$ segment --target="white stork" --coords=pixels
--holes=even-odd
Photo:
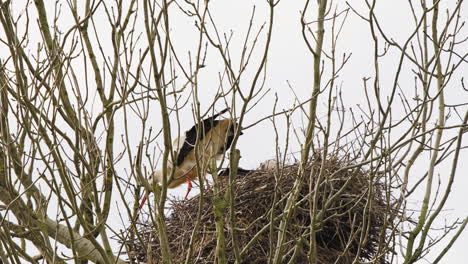
[[[212,158],[218,160],[222,159],[224,154],[230,147],[234,138],[235,129],[237,125],[233,119],[226,119],[216,120],[217,117],[229,110],[228,107],[217,114],[204,120],[200,123],[195,125],[179,137],[174,140],[173,146],[175,161],[174,175],[171,181],[167,183],[168,188],[174,188],[186,182],[188,183],[188,189],[184,199],[186,199],[192,187],[192,180],[199,179],[198,175],[197,158],[195,152],[195,146],[198,138],[198,162],[200,165],[201,176],[204,177],[207,173]],[[164,176],[161,170],[155,170],[150,177],[151,187],[154,180],[158,183],[162,183]],[[173,162],[169,158],[167,168],[167,179],[168,181],[173,169]],[[148,190],[140,204],[140,208],[143,206],[151,190]]]

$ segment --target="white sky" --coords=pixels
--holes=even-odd
[[[308,52],[302,38],[300,23],[300,11],[303,7],[303,1],[290,1],[284,0],[277,6],[272,42],[268,64],[268,74],[265,88],[272,90],[247,117],[245,124],[249,124],[271,113],[275,92],[279,97],[278,110],[289,108],[295,100],[287,84],[289,80],[298,98],[306,98],[310,96],[312,84],[312,56]],[[373,77],[373,56],[372,44],[368,25],[350,11],[339,42],[337,54],[345,52],[352,53],[351,59],[340,76],[338,85],[341,85],[346,106],[351,107],[365,103],[362,77]],[[256,5],[256,17],[253,30],[255,32],[267,18],[267,8],[264,0],[247,1],[243,0],[235,1],[212,0],[211,4],[213,16],[221,31],[229,34],[230,30],[234,31],[231,54],[236,64],[236,54],[240,54],[242,41],[248,26],[253,4]],[[266,121],[255,127],[245,131],[238,144],[242,154],[241,167],[248,168],[256,168],[263,160],[274,158],[274,135],[271,122]],[[396,0],[392,1],[378,1],[377,14],[384,29],[394,40],[403,41],[409,35],[414,24],[407,1]],[[443,215],[452,220],[458,217],[463,218],[468,215],[468,208],[466,204],[466,187],[468,183],[466,162],[461,162],[453,191]],[[174,41],[175,49],[180,51],[186,64],[188,51],[196,47],[197,34],[192,20],[179,15],[171,21],[171,36]],[[203,111],[203,102],[209,102],[215,93],[218,85],[219,58],[214,50],[208,50],[207,66],[200,75],[201,99]],[[467,102],[468,95],[461,90],[458,84],[461,74],[466,75],[468,67],[465,63],[446,92],[447,103]],[[468,258],[468,253],[465,248],[468,243],[468,233],[465,232],[454,247],[448,253],[443,263],[461,263]],[[381,68],[383,89],[390,89],[396,71],[395,56],[382,62]],[[413,94],[413,75],[408,64],[402,74],[400,84],[402,90],[409,96]],[[189,107],[182,112],[188,115],[181,117],[181,129],[185,130],[193,126]],[[60,19],[59,28],[65,32],[74,21],[65,15]],[[30,46],[33,50],[40,38],[37,31],[30,31]],[[95,23],[106,25],[107,19],[102,11],[95,16]],[[160,128],[158,113],[154,112],[152,126]],[[184,185],[170,193],[182,196],[186,189]],[[362,0],[351,3],[358,10],[363,10],[364,4]],[[290,150],[295,151],[299,150],[299,145],[294,138],[291,143]],[[449,167],[445,166],[438,171],[443,181]],[[97,28],[103,36],[109,36],[108,27]],[[301,125],[301,119],[296,114],[294,124],[298,130]],[[346,7],[345,1],[336,1],[339,11]],[[104,48],[110,44],[110,39],[103,37],[102,42]],[[67,6],[65,1],[58,1],[63,4],[63,13],[67,14]],[[329,52],[330,44],[328,39],[323,47]],[[462,10],[462,17],[468,17],[468,12],[466,8]],[[248,84],[251,72],[241,84]],[[467,31],[463,30],[460,38],[467,37]],[[419,205],[421,198],[409,202]],[[453,1],[441,1],[442,7]],[[94,113],[98,113],[99,105],[94,107]],[[390,50],[390,54],[398,55],[394,50]],[[135,127],[135,133],[139,135],[138,127]],[[467,156],[466,150],[460,159]],[[35,16],[33,7],[30,15]],[[264,41],[259,41],[260,49]],[[134,146],[139,138],[134,138]],[[224,107],[219,104],[218,111]],[[284,131],[280,131],[280,135],[284,136]],[[115,225],[120,225],[120,221],[116,221]],[[145,30],[141,27],[137,27],[141,31]],[[424,167],[424,161],[419,165]],[[91,85],[93,79],[89,77]],[[326,102],[319,102],[323,106]]]

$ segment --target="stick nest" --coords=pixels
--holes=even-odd
[[[391,249],[389,238],[399,214],[393,206],[395,200],[391,198],[389,188],[376,175],[364,170],[354,171],[346,168],[353,165],[350,161],[333,157],[322,163],[317,155],[305,170],[296,205],[289,218],[282,249],[283,263],[308,263],[307,255],[310,247],[311,202],[321,169],[322,171],[321,183],[318,188],[316,210],[321,217],[316,220],[315,238],[317,263],[351,263],[356,259],[362,261],[374,260],[374,263],[386,263]],[[236,182],[234,219],[236,241],[241,255],[242,263],[267,263],[277,244],[279,225],[285,214],[284,208],[298,177],[299,166],[295,164],[286,166],[279,171],[257,169],[245,175],[238,175]],[[200,215],[198,215],[200,196],[198,195],[188,200],[171,200],[171,211],[166,219],[168,240],[174,263],[185,263],[197,217],[200,224],[196,230],[192,247],[192,263],[214,263],[217,239],[213,209],[214,193],[210,190],[205,192]],[[160,246],[156,228],[150,220],[142,220],[137,224],[138,236],[134,234],[124,242],[131,263],[161,263]],[[232,243],[229,208],[224,211],[226,251],[228,263],[235,263],[235,256]],[[220,177],[219,181],[223,195],[227,187],[228,177]],[[344,190],[324,209],[326,203],[344,186]],[[269,226],[273,217],[273,224]]]

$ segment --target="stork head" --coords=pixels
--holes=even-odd
[[[150,176],[148,182],[148,184],[150,188],[146,188],[146,192],[139,206],[141,208],[143,207],[149,195],[149,193],[153,191],[153,187],[155,183],[156,184],[161,183],[163,178],[163,174],[161,170],[155,170]]]

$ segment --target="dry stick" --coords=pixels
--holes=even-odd
[[[116,86],[117,76],[116,72],[119,64],[119,58],[118,54],[120,49],[120,44],[122,36],[127,24],[123,25],[120,30],[116,33],[116,25],[113,25],[113,33],[118,36],[113,36],[114,58],[114,65],[111,74],[111,89],[108,97],[105,96],[101,75],[87,30],[88,26],[88,20],[91,16],[87,14],[87,18],[84,22],[82,27],[78,27],[85,43],[93,68],[98,92],[104,109],[106,109],[105,114],[108,124],[106,140],[106,148],[107,164],[105,180],[105,190],[104,205],[102,211],[98,203],[96,206],[96,213],[98,217],[98,223],[95,225],[99,227],[95,232],[101,232],[102,238],[103,240],[107,240],[107,236],[104,229],[105,225],[103,224],[106,222],[109,215],[112,192],[113,178],[115,170],[113,164],[113,153],[114,131],[114,111],[110,105],[112,104],[114,91]],[[91,14],[90,1],[87,0],[85,12]],[[78,24],[76,7],[72,10],[76,19],[76,23]],[[122,11],[120,7],[118,10],[119,18],[117,24],[119,24]],[[133,0],[128,10],[131,10],[134,3]],[[107,244],[110,243],[107,241],[103,241]],[[128,13],[128,17],[131,13],[131,12]]]
[[[331,115],[333,107],[332,96],[333,87],[336,79],[332,77],[330,85],[330,89],[328,97],[327,127],[324,133],[324,141],[323,146],[322,161],[320,165],[319,174],[315,183],[314,194],[309,200],[310,206],[310,217],[311,221],[310,225],[309,258],[309,263],[318,263],[316,258],[317,254],[316,233],[315,226],[317,223],[317,205],[319,198],[319,189],[324,176],[325,170],[325,163],[327,159],[328,151],[328,145],[330,132],[331,122]],[[331,20],[333,21],[332,28],[332,53],[331,57],[332,63],[332,76],[335,76],[336,71],[335,62],[335,29],[336,13]],[[319,22],[319,35],[321,27],[323,30],[323,22],[324,16],[319,14],[319,20],[323,20],[322,21],[322,26],[320,26],[320,21]],[[313,181],[310,181],[310,191],[312,191],[312,187]],[[313,170],[312,168],[311,174]]]
[[[44,39],[46,43],[46,46],[50,54],[49,60],[51,60],[53,68],[57,75],[56,78],[59,84],[59,93],[61,102],[66,114],[68,114],[63,118],[67,120],[72,119],[69,123],[72,127],[76,128],[79,123],[77,119],[76,114],[70,102],[68,94],[67,89],[64,82],[64,75],[62,71],[62,67],[60,63],[60,56],[59,51],[54,39],[52,37],[48,23],[47,12],[45,8],[43,0],[38,0],[33,2],[35,3],[39,18],[40,29],[43,34]]]
[[[423,43],[423,47],[421,47],[423,50],[423,64],[424,70],[421,82],[423,89],[423,98],[422,111],[418,114],[418,118],[415,120],[421,120],[420,124],[421,124],[422,137],[419,141],[419,145],[410,157],[405,168],[403,175],[403,181],[401,189],[402,191],[401,198],[399,202],[398,207],[400,207],[400,204],[404,201],[404,197],[407,192],[408,194],[407,188],[409,177],[410,171],[417,159],[423,151],[426,143],[426,134],[428,118],[427,119],[428,112],[428,108],[427,103],[429,95],[428,90],[428,70],[429,66],[428,59],[428,45],[427,40],[428,38],[426,34],[424,34]],[[424,28],[427,28],[427,16],[423,17]]]
[[[6,226],[6,223],[5,223],[1,225],[4,231],[0,233],[0,240],[5,247],[5,251],[3,251],[3,247],[4,246],[0,245],[1,262],[2,260],[5,264],[16,263],[20,264],[22,263],[19,257],[23,257],[25,260],[29,261],[28,256],[25,251],[21,249],[17,246],[16,245],[11,236],[11,231],[12,231],[10,226]],[[33,260],[29,262],[33,263],[38,263]],[[8,260],[6,256],[8,256],[11,260],[11,262]]]
[[[432,224],[435,219],[439,214],[443,208],[447,200],[449,195],[451,192],[451,188],[454,181],[456,171],[458,164],[458,160],[461,148],[462,137],[464,133],[465,127],[460,127],[458,136],[457,137],[457,142],[454,155],[452,166],[452,170],[451,170],[447,187],[442,199],[439,204],[435,211],[429,218],[423,230],[422,234],[422,238],[420,242],[419,248],[423,249],[425,239],[428,235],[428,233]],[[462,124],[468,124],[468,110],[465,114],[464,121],[463,119]],[[455,29],[459,28],[455,25]],[[435,163],[436,165],[437,161],[436,159]],[[460,10],[458,8],[458,13]]]
[[[377,131],[373,137],[370,144],[369,149],[364,155],[363,159],[367,160],[374,150],[377,143],[383,132],[385,128],[384,125],[388,118],[389,118],[391,107],[390,107],[394,99],[395,94],[398,80],[401,72],[403,60],[405,56],[404,51],[401,55],[399,61],[391,95],[388,101],[388,105],[385,110],[383,110],[383,116],[377,128]],[[362,163],[354,167],[354,171],[350,177],[340,189],[330,198],[326,202],[323,209],[319,214],[319,218],[323,217],[324,213],[331,205],[333,201],[339,197],[346,189],[346,188],[350,183],[353,180],[354,176],[364,163]],[[405,50],[408,45],[410,41],[414,36],[421,25],[421,21],[417,28],[408,38],[403,48]],[[377,38],[374,32],[373,25],[371,22],[371,28],[373,35],[374,41],[377,42]],[[375,62],[376,74],[379,74],[378,69],[378,64],[376,60]],[[370,12],[372,19],[373,17],[373,6]],[[377,60],[379,55],[375,52],[376,57],[373,59]],[[384,157],[390,153],[383,153]],[[374,85],[378,85],[375,82]]]
[[[197,217],[196,219],[194,228],[190,237],[189,247],[187,251],[186,259],[185,264],[187,264],[191,263],[192,259],[192,254],[194,246],[195,240],[196,242],[196,237],[198,234],[198,230],[200,225],[201,217],[203,211],[203,207],[205,195],[203,191],[200,192],[200,197],[197,212]]]
[[[9,169],[8,163],[12,160],[13,165],[15,172],[21,172],[17,174],[20,179],[30,179],[26,173],[23,174],[23,163],[15,158],[17,153],[13,154],[11,153],[15,152],[15,144],[10,135],[8,117],[8,101],[7,97],[8,79],[5,73],[3,66],[0,66],[0,134],[2,146],[0,149],[0,187],[5,194],[1,199],[4,204],[5,214],[6,216],[10,209],[18,220],[19,224],[23,223],[29,223],[29,212],[27,211],[20,210],[20,212],[16,211],[17,207],[24,206],[23,200],[20,198],[22,194],[13,189],[8,181]],[[50,253],[53,249],[42,238],[40,231],[35,228],[31,228],[29,231],[21,230],[21,232],[27,232],[29,239],[36,247],[47,261],[53,261],[53,257]],[[43,195],[37,191],[33,191],[35,187],[34,183],[32,183],[30,188],[25,185],[24,193],[34,196],[34,194],[41,196]],[[9,246],[15,248],[16,244],[11,238],[9,227],[5,233]],[[9,222],[5,218],[1,217],[0,225],[6,229]],[[25,257],[29,256],[26,253],[22,254],[23,249],[16,249],[17,253]],[[31,222],[28,226],[33,226]],[[63,262],[60,258],[58,261]],[[33,189],[30,193],[29,189]],[[44,196],[43,198],[47,200]]]
[[[106,119],[108,124],[105,149],[107,160],[105,179],[105,184],[104,205],[102,211],[98,213],[100,224],[104,225],[109,214],[112,194],[113,178],[115,171],[113,164],[114,155],[113,151],[115,127],[114,116],[114,110],[106,112]],[[117,71],[120,64],[119,57],[122,33],[125,29],[126,25],[120,25],[122,13],[122,8],[120,5],[117,10],[118,15],[117,20],[112,26],[112,43],[114,56],[113,59],[114,60],[111,73],[111,82],[110,89],[107,99],[105,96],[100,98],[105,109],[113,101],[117,80]],[[99,205],[97,205],[97,211],[100,211]],[[120,30],[116,30],[117,26],[120,26]],[[102,239],[107,239],[105,235]],[[103,228],[100,232],[104,232]],[[130,4],[133,5],[134,1]]]
[[[52,38],[49,30],[49,26],[47,20],[47,14],[44,7],[44,3],[41,1],[35,1],[36,7],[39,13],[39,17],[40,27],[46,42],[47,47],[51,55],[51,59],[53,63],[54,70],[56,71],[59,84],[60,99],[64,105],[65,112],[67,115],[64,120],[72,121],[70,123],[75,130],[79,127],[79,123],[69,101],[68,94],[64,82],[64,77],[61,66],[59,63],[60,56],[59,53],[59,49]],[[111,249],[109,244],[107,240],[107,236],[104,229],[100,232],[102,232],[104,245],[108,254],[112,256]],[[109,194],[112,189],[108,185],[106,189],[108,201],[110,198]],[[106,181],[107,185],[112,182]]]
[[[204,31],[207,38],[212,45],[217,48],[219,52],[222,57],[226,67],[229,72],[232,76],[235,81],[234,86],[241,96],[244,103],[241,110],[241,114],[238,122],[239,126],[236,130],[231,147],[231,155],[236,155],[234,154],[236,147],[237,142],[240,134],[240,128],[242,125],[246,112],[248,105],[252,98],[254,94],[255,88],[261,73],[265,66],[269,52],[270,43],[271,43],[273,25],[274,11],[275,4],[273,0],[269,0],[269,9],[270,13],[269,22],[269,27],[267,35],[267,39],[261,61],[257,69],[251,84],[250,90],[248,95],[244,96],[238,86],[238,83],[240,76],[237,79],[231,66],[230,61],[227,57],[225,52],[220,44],[221,42],[216,27],[214,26],[216,35],[217,35],[219,44],[215,42],[213,38],[208,34],[204,24],[201,26]],[[234,178],[237,173],[230,169],[229,182],[235,183]],[[230,200],[233,200],[233,197],[230,197]]]
[[[89,19],[91,19],[90,12],[90,1],[86,1],[86,5],[85,12],[87,16],[86,20],[84,20],[82,26],[77,27],[79,30],[84,41],[94,72],[96,87],[97,90],[104,107],[106,109],[109,102],[105,95],[100,71],[96,60],[96,56],[93,50],[87,31]],[[108,174],[113,172],[108,167],[105,179],[105,187],[104,212],[108,212],[103,214],[97,203],[95,208],[99,223],[95,225],[100,227],[95,232],[104,232],[101,234],[104,243],[108,244],[107,235],[104,233],[105,223],[107,219],[110,207],[110,202],[112,185],[112,175]],[[81,207],[87,210],[85,219],[88,225],[93,225],[94,219],[91,211],[93,207],[92,200],[86,197],[91,196],[91,190],[85,187],[83,197],[85,197],[82,202]],[[108,128],[108,136],[113,134],[113,121],[108,120],[112,111],[108,111],[106,116],[108,121],[110,121],[110,125]],[[82,178],[82,186],[94,183],[90,176]],[[78,25],[79,21],[77,11],[77,7],[72,8],[72,13],[75,18],[75,21]],[[108,155],[108,164],[112,163],[109,159],[112,155]],[[109,136],[105,144],[109,146]],[[110,150],[110,148],[106,146],[106,150]],[[91,158],[92,162],[94,162],[92,156]],[[111,143],[112,145],[113,139]]]
[[[195,223],[190,239],[185,261],[185,264],[191,263],[194,246],[200,225],[201,217],[202,214],[205,195],[204,190],[204,180],[202,176],[202,171],[199,158],[196,158],[196,164],[193,166],[197,166],[197,174],[199,175],[200,191],[200,196],[197,213],[197,217]],[[192,94],[193,94],[195,105],[196,123],[198,127],[197,129],[197,138],[200,138],[202,136],[199,132],[205,130],[201,127],[203,124],[202,119],[200,115],[200,104],[198,98],[198,74],[201,67],[201,53],[203,37],[203,30],[199,30],[199,39],[196,58],[195,72],[192,74],[193,78],[193,82],[191,82],[194,90]],[[208,9],[208,3],[206,3],[201,19],[200,24],[205,24],[205,20]],[[194,148],[195,153],[195,157],[200,157],[199,154],[200,147],[199,140],[196,140]],[[176,57],[177,62],[179,62],[177,56]],[[184,74],[187,75],[185,72],[184,70]]]
[[[275,6],[273,0],[269,0],[269,7],[270,14],[269,21],[269,25],[265,47],[261,62],[257,69],[256,73],[252,82],[249,93],[245,99],[241,110],[241,114],[238,122],[238,126],[235,131],[235,135],[231,147],[231,156],[236,157],[236,151],[238,151],[236,148],[237,142],[240,135],[242,125],[249,103],[253,97],[255,88],[260,75],[266,64],[267,59],[269,51],[272,35],[274,16],[274,8]],[[234,195],[231,188],[236,183],[237,169],[235,170],[230,170],[229,177],[229,193],[228,193],[231,209],[233,212],[234,202]],[[236,246],[234,249],[237,264],[241,261],[241,254],[237,246],[237,242],[233,241],[233,245]],[[231,222],[231,227],[233,234],[232,239],[235,240],[235,230],[234,221]],[[236,167],[238,166],[238,158],[234,165],[234,159],[230,161],[230,165]]]
[[[106,261],[107,262],[109,262],[110,261],[105,259],[107,259],[107,254],[104,253],[102,256]],[[43,11],[39,5],[38,9],[40,14],[45,16],[45,12],[44,14],[40,13]],[[100,247],[97,243],[94,244],[99,251]],[[63,233],[57,233],[57,235],[65,235],[65,233],[61,232]],[[51,143],[48,145],[51,146],[52,146],[51,148],[52,149],[56,148],[51,145],[54,145]],[[58,70],[60,70],[60,65],[59,65],[55,68]],[[75,246],[84,246],[84,244],[78,244]],[[68,98],[68,97],[66,98],[62,98],[62,100],[67,100]],[[49,235],[52,234],[49,229],[48,233]],[[58,163],[59,167],[63,165],[64,164],[59,164]],[[60,242],[60,236],[59,238],[55,238],[59,240]],[[71,116],[69,117],[73,119],[73,117]],[[58,171],[62,172],[64,171],[60,170]],[[63,173],[60,173],[60,175],[63,175]],[[41,4],[39,1],[37,2],[40,4]],[[45,131],[44,129],[43,129],[42,127],[43,131]],[[94,242],[92,238],[92,242]],[[54,153],[56,152],[54,151],[53,151]],[[101,253],[103,253],[102,250]],[[97,251],[96,254],[98,254]],[[48,27],[47,30],[48,32]],[[42,132],[44,133],[46,132]],[[71,195],[70,197],[72,197]],[[51,219],[50,221],[52,221]],[[43,6],[42,7],[43,9]],[[49,33],[50,35],[50,32]],[[76,123],[75,124],[76,126]],[[72,237],[73,239],[73,236]],[[113,256],[112,257],[113,259]]]
[[[237,240],[235,226],[235,212],[234,203],[236,190],[236,186],[234,182],[237,177],[237,173],[239,161],[241,156],[240,152],[237,148],[234,152],[231,152],[230,161],[230,174],[233,177],[230,177],[230,181],[228,186],[228,190],[225,194],[225,199],[229,204],[229,221],[231,237],[232,242],[232,246],[234,253],[236,262],[240,262],[241,260],[239,247],[237,243]]]
[[[442,69],[440,58],[440,51],[437,33],[438,11],[438,1],[434,6],[432,25],[432,39],[434,50],[434,54],[437,56],[436,60],[437,68],[437,92],[439,92],[438,122],[435,141],[433,147],[433,151],[429,165],[429,170],[428,174],[425,194],[418,222],[415,228],[410,232],[405,258],[405,264],[413,263],[418,259],[422,252],[422,245],[425,241],[425,237],[421,237],[420,245],[413,253],[413,246],[419,233],[423,229],[428,213],[429,202],[432,191],[432,184],[435,168],[435,163],[437,159],[442,136],[445,123],[445,101],[444,99]]]
[[[327,0],[319,1],[318,18],[318,34],[317,43],[314,53],[313,51],[314,63],[314,81],[312,93],[312,101],[310,102],[309,113],[309,120],[306,133],[305,144],[302,150],[300,167],[299,170],[299,176],[294,183],[291,195],[288,199],[284,209],[285,213],[279,226],[278,237],[276,247],[275,256],[273,262],[274,264],[278,264],[282,263],[282,249],[290,216],[291,216],[294,210],[294,205],[298,197],[302,183],[303,175],[309,159],[309,154],[312,143],[313,135],[315,127],[317,104],[317,100],[319,95],[321,80],[320,71],[322,50],[324,35],[324,18],[327,4]],[[307,1],[304,8],[304,11],[308,9],[309,1]],[[303,30],[305,30],[305,26],[304,17],[302,17]],[[303,16],[306,14],[303,11]]]
[[[459,131],[455,152],[452,164],[452,167],[449,178],[449,182],[446,188],[446,190],[439,205],[426,223],[426,227],[423,231],[422,237],[427,237],[429,231],[432,223],[441,211],[446,202],[451,191],[452,186],[454,182],[455,174],[457,169],[460,152],[461,148],[462,138],[465,132],[465,128],[460,128]],[[452,245],[461,233],[465,227],[468,217],[467,217],[457,233],[452,239],[447,247],[444,248],[442,253],[438,257],[434,263],[437,263],[446,252],[450,249]],[[463,121],[466,125],[468,122],[468,111],[467,111]],[[419,247],[422,250],[424,242],[422,238]]]
[[[448,244],[437,257],[433,262],[433,264],[436,264],[440,262],[440,261],[445,255],[459,237],[464,230],[468,222],[468,217],[466,217],[463,222],[459,229],[453,237]]]
[[[154,38],[153,33],[150,28],[150,4],[148,0],[143,3],[144,9],[145,25],[146,35],[151,48],[150,49],[151,63],[153,67],[153,74],[155,79],[156,91],[158,95],[163,125],[164,146],[163,161],[162,167],[163,169],[163,175],[167,175],[168,158],[172,148],[171,144],[170,125],[167,109],[166,99],[161,82],[161,75],[157,70],[159,69],[154,48],[155,39]],[[161,195],[155,195],[155,198],[157,207],[156,214],[156,224],[161,244],[161,254],[163,263],[172,263],[172,259],[169,247],[169,243],[167,235],[167,230],[164,218],[164,206],[167,194],[167,177],[163,177]],[[167,2],[164,1],[162,9],[166,31],[168,35],[169,30],[170,31],[168,23],[168,9]],[[161,69],[162,74],[164,71],[164,65],[167,54],[163,54]],[[167,43],[170,37],[166,35],[165,46],[167,49]],[[176,170],[170,170],[173,172]],[[157,28],[154,29],[156,32]]]
[[[270,210],[269,216],[269,221],[270,225],[269,232],[269,246],[270,244],[268,255],[269,253],[269,263],[271,263],[273,259],[274,255],[274,219],[275,208],[277,204],[278,194],[279,189],[278,182],[284,175],[284,169],[289,145],[290,129],[290,115],[293,110],[290,110],[290,113],[286,113],[286,132],[285,145],[283,157],[280,157],[279,148],[279,141],[278,128],[276,122],[275,114],[272,115],[272,120],[273,126],[275,133],[275,146],[277,146],[275,150],[276,158],[276,166],[274,174],[275,178],[275,185],[273,197]],[[275,94],[275,101],[273,109],[273,113],[276,113],[276,109],[278,98]],[[282,163],[280,168],[279,162],[283,162]]]
[[[141,65],[148,52],[148,48],[146,48],[138,64],[136,76],[130,73],[130,63],[127,67],[127,79],[125,80],[126,88],[123,92],[121,102],[113,102],[108,105],[119,104],[115,109],[122,107],[123,109],[123,114],[125,137],[125,142],[127,146],[127,151],[129,163],[133,164],[130,176],[129,178],[135,178],[137,183],[142,182],[146,184],[144,186],[148,188],[149,186],[143,176],[141,168],[142,150],[142,143],[145,137],[146,126],[148,118],[149,104],[146,104],[146,109],[144,109],[143,114],[139,117],[141,121],[141,130],[140,143],[138,146],[137,156],[133,162],[132,153],[130,146],[127,105],[137,102],[136,100],[127,101],[128,96],[133,92],[139,80],[139,77],[141,73]],[[137,188],[134,195],[135,201],[131,210],[129,205],[125,202],[123,203],[128,215],[130,218],[130,226],[127,231],[122,240],[128,239],[135,240],[135,234],[139,241],[143,241],[142,237],[139,233],[136,227],[136,221],[138,218],[140,210],[138,204],[141,188]],[[133,3],[128,7],[129,13],[125,21],[129,21],[133,8]],[[109,107],[98,115],[95,120],[95,124],[110,108]],[[123,194],[117,180],[116,184],[119,190],[122,200],[125,201],[124,192]],[[130,85],[129,82],[129,76],[135,77],[135,82]],[[123,249],[126,246],[123,242],[118,254],[120,254]],[[135,24],[134,23],[131,28],[132,33],[135,29]],[[130,51],[131,55],[129,60],[132,61],[133,56],[133,52]],[[149,97],[142,97],[141,100],[149,100]],[[133,42],[133,34],[131,34],[131,39]],[[143,103],[143,109],[145,106],[144,101]],[[137,16],[133,19],[136,20]]]
[[[216,245],[214,263],[224,264],[227,263],[226,254],[226,247],[224,231],[224,212],[226,208],[226,201],[221,195],[221,191],[219,188],[219,183],[217,179],[216,161],[213,157],[211,160],[211,168],[214,172],[213,177],[214,181],[213,188],[213,196],[212,201],[213,205],[213,209],[215,224],[217,241]]]

